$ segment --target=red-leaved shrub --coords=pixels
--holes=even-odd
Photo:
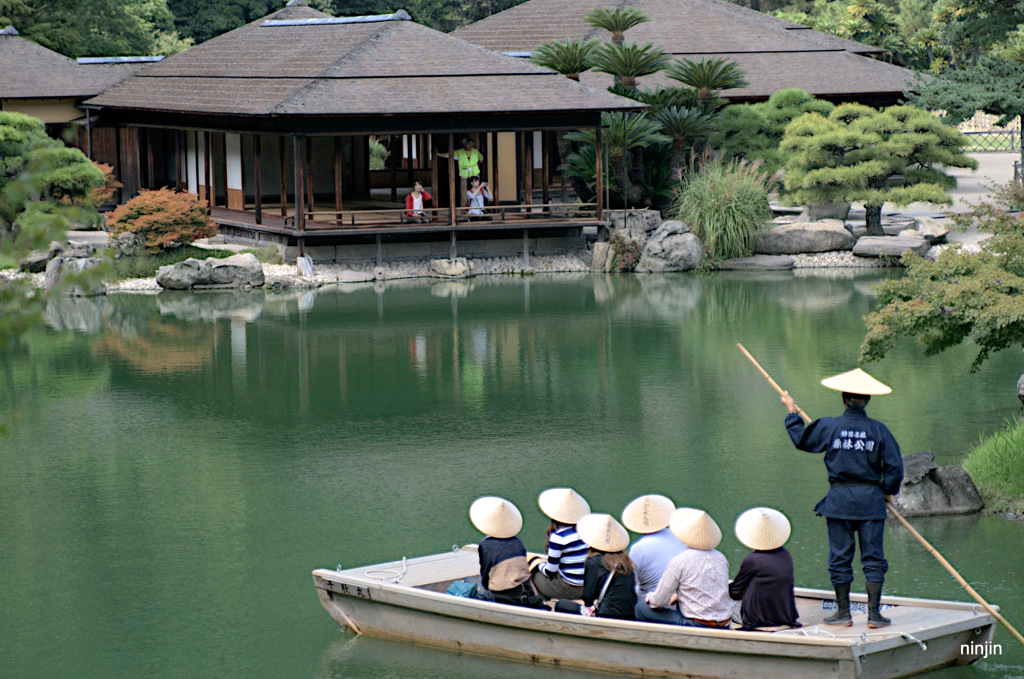
[[[109,232],[116,235],[122,233],[134,233],[144,237],[147,247],[151,249],[169,249],[190,243],[194,240],[215,235],[218,231],[207,215],[204,203],[198,201],[196,194],[176,192],[167,188],[156,190],[142,190],[140,194],[109,214],[107,222]]]

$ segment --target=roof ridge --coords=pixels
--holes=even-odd
[[[344,54],[337,59],[326,66],[315,74],[314,78],[326,77],[327,73],[341,66],[348,61],[359,55],[367,46],[384,36],[388,30],[393,30],[394,26],[404,22],[388,22],[381,22],[381,27],[360,41]]]

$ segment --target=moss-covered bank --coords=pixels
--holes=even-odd
[[[1008,423],[1004,428],[981,440],[969,453],[962,464],[972,477],[984,499],[988,510],[998,514],[1007,515],[1024,520],[1024,420]]]

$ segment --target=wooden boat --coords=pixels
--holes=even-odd
[[[882,597],[893,626],[868,630],[865,615],[856,612],[858,602],[863,606],[867,596],[854,594],[854,627],[827,627],[820,623],[834,604],[833,592],[799,588],[795,591],[803,629],[770,633],[703,629],[593,618],[528,609],[448,595],[444,592],[453,581],[479,574],[478,557],[473,544],[453,552],[352,569],[313,571],[313,577],[322,605],[343,628],[365,635],[505,658],[634,675],[695,678],[768,679],[876,679],[902,677],[945,666],[968,664],[990,651],[995,619],[974,604],[898,597]]]

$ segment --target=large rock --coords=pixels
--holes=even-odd
[[[808,205],[807,213],[808,221],[813,222],[827,218],[845,220],[849,215],[851,204],[847,203],[820,203]]]
[[[101,262],[96,258],[66,258],[62,256],[53,257],[47,264],[45,271],[45,287],[49,290],[53,289],[62,283],[69,276],[76,276],[99,266]],[[92,296],[106,294],[106,287],[101,281],[96,280],[87,285],[72,285],[65,290],[66,294],[73,296]]]
[[[620,233],[628,238],[637,242],[641,248],[645,246],[651,236],[662,224],[661,215],[657,210],[645,210],[627,210],[605,211],[605,218],[609,220],[609,227],[613,233]]]
[[[671,221],[665,223],[654,232],[642,252],[640,261],[636,268],[636,273],[677,272],[691,270],[699,266],[704,256],[704,249],[698,237],[690,232],[684,223],[677,221]]]
[[[819,222],[803,222],[773,227],[770,231],[762,235],[754,249],[756,254],[777,255],[823,252],[852,249],[856,239],[837,219]]]
[[[609,271],[614,258],[614,253],[609,242],[595,242],[593,248],[590,267],[592,271],[603,272]]]
[[[454,259],[441,259],[431,260],[430,265],[430,270],[436,275],[441,277],[454,278],[465,277],[470,275],[470,267],[466,257],[458,257]]]
[[[165,289],[182,290],[208,287],[229,288],[260,287],[264,285],[265,279],[262,265],[252,253],[245,253],[221,259],[211,258],[204,260],[190,258],[172,265],[162,267],[157,271],[156,283]]]
[[[984,508],[984,503],[968,473],[959,465],[936,467],[932,453],[924,451],[904,457],[904,480],[899,493],[894,500],[897,508],[904,517],[934,515],[965,514],[977,512]]]
[[[19,261],[19,267],[21,271],[32,273],[39,273],[44,272],[48,263],[52,257],[49,251],[39,250],[30,253]]]
[[[116,251],[116,256],[119,258],[135,256],[142,252],[146,249],[146,242],[144,237],[134,233],[126,232],[118,235],[114,241],[113,246]]]
[[[933,244],[945,242],[947,236],[949,232],[949,228],[941,224],[931,217],[922,216],[915,218],[915,229],[919,235]]]
[[[853,249],[853,255],[864,257],[889,257],[900,258],[904,252],[909,250],[923,256],[927,253],[931,246],[924,238],[908,238],[888,236],[865,236],[858,239]]]
[[[734,258],[722,261],[717,268],[720,270],[786,270],[793,269],[795,264],[795,260],[792,256],[784,255],[756,255],[751,257]]]

